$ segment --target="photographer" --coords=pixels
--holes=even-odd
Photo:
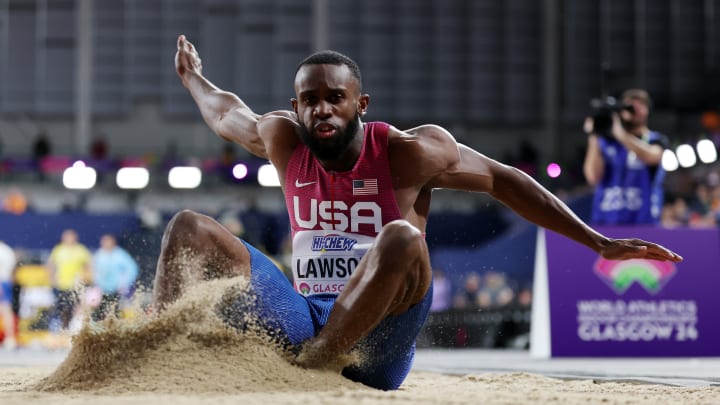
[[[657,132],[649,130],[647,124],[651,102],[647,91],[639,89],[631,89],[624,92],[619,103],[615,103],[613,98],[593,101],[594,115],[585,120],[584,130],[588,135],[588,145],[584,162],[584,174],[588,183],[596,187],[593,202],[591,222],[598,224],[655,224],[659,223],[663,200],[663,182],[665,173],[661,165],[663,152],[667,145],[666,137]]]

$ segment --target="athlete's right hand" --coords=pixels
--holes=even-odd
[[[175,62],[176,70],[182,81],[184,86],[187,87],[187,78],[186,74],[189,72],[194,72],[198,74],[202,74],[202,61],[198,53],[193,44],[188,41],[184,35],[179,35],[177,42],[177,51],[175,57]]]

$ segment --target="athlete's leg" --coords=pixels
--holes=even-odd
[[[289,280],[273,262],[261,252],[237,238],[210,217],[186,210],[179,213],[169,223],[163,237],[161,252],[155,279],[154,294],[155,305],[160,309],[178,298],[186,287],[203,280],[244,276],[249,277],[252,295],[242,293],[235,297],[229,294],[230,302],[224,303],[225,307],[220,308],[220,316],[229,324],[239,329],[245,329],[248,311],[254,313],[261,326],[265,326],[272,333],[292,344],[296,344],[314,336],[315,330],[311,309],[305,299],[295,292]]]
[[[212,218],[189,210],[184,210],[175,215],[168,224],[163,236],[160,255],[158,261],[153,290],[154,307],[159,310],[179,297],[187,287],[203,280],[222,278],[229,278],[242,275],[250,276],[250,261],[248,251],[244,244],[224,227]]]
[[[277,337],[278,343],[296,345],[314,336],[316,331],[321,326],[321,320],[316,319],[318,311],[331,307],[333,301],[325,302],[311,302],[296,292],[285,274],[266,256],[251,245],[245,244],[250,256],[252,271],[250,279],[251,294],[239,294],[221,310],[220,315],[229,325],[244,331],[252,323],[266,329],[269,335]]]
[[[389,315],[400,315],[423,299],[431,284],[431,267],[426,243],[420,231],[405,220],[397,220],[386,225],[379,234],[373,246],[365,255],[343,291],[339,296],[326,324],[317,336],[304,344],[302,352],[296,361],[301,365],[309,367],[320,367],[329,359],[347,352]]]
[[[372,387],[384,390],[393,390],[399,388],[411,370],[415,355],[416,340],[428,316],[432,299],[432,284],[424,298],[405,312],[397,316],[389,315],[384,320],[356,345],[356,349],[361,353],[361,361],[346,368],[341,372],[345,377]]]

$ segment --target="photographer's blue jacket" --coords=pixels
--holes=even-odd
[[[604,167],[603,178],[596,187],[593,203],[591,222],[595,224],[659,224],[663,201],[663,184],[665,172],[661,165],[655,166],[648,166],[633,153],[629,151],[621,144],[617,140],[605,137],[599,137],[600,148],[604,161]],[[666,148],[667,142],[663,135],[654,131],[650,131],[646,141],[651,144],[659,144]]]

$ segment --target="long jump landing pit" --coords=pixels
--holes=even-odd
[[[682,386],[634,381],[615,381],[584,376],[559,378],[533,373],[503,370],[462,374],[452,367],[452,354],[434,353],[440,372],[414,370],[399,390],[383,392],[349,381],[336,372],[303,369],[292,365],[274,345],[255,334],[239,333],[227,328],[213,310],[233,280],[202,283],[163,313],[139,319],[106,321],[99,326],[86,325],[73,339],[72,349],[56,366],[51,358],[26,357],[29,367],[7,362],[8,354],[0,352],[0,382],[0,404],[131,404],[160,403],[177,405],[190,404],[374,404],[379,403],[470,404],[720,404],[720,388],[711,383],[703,386]]]

